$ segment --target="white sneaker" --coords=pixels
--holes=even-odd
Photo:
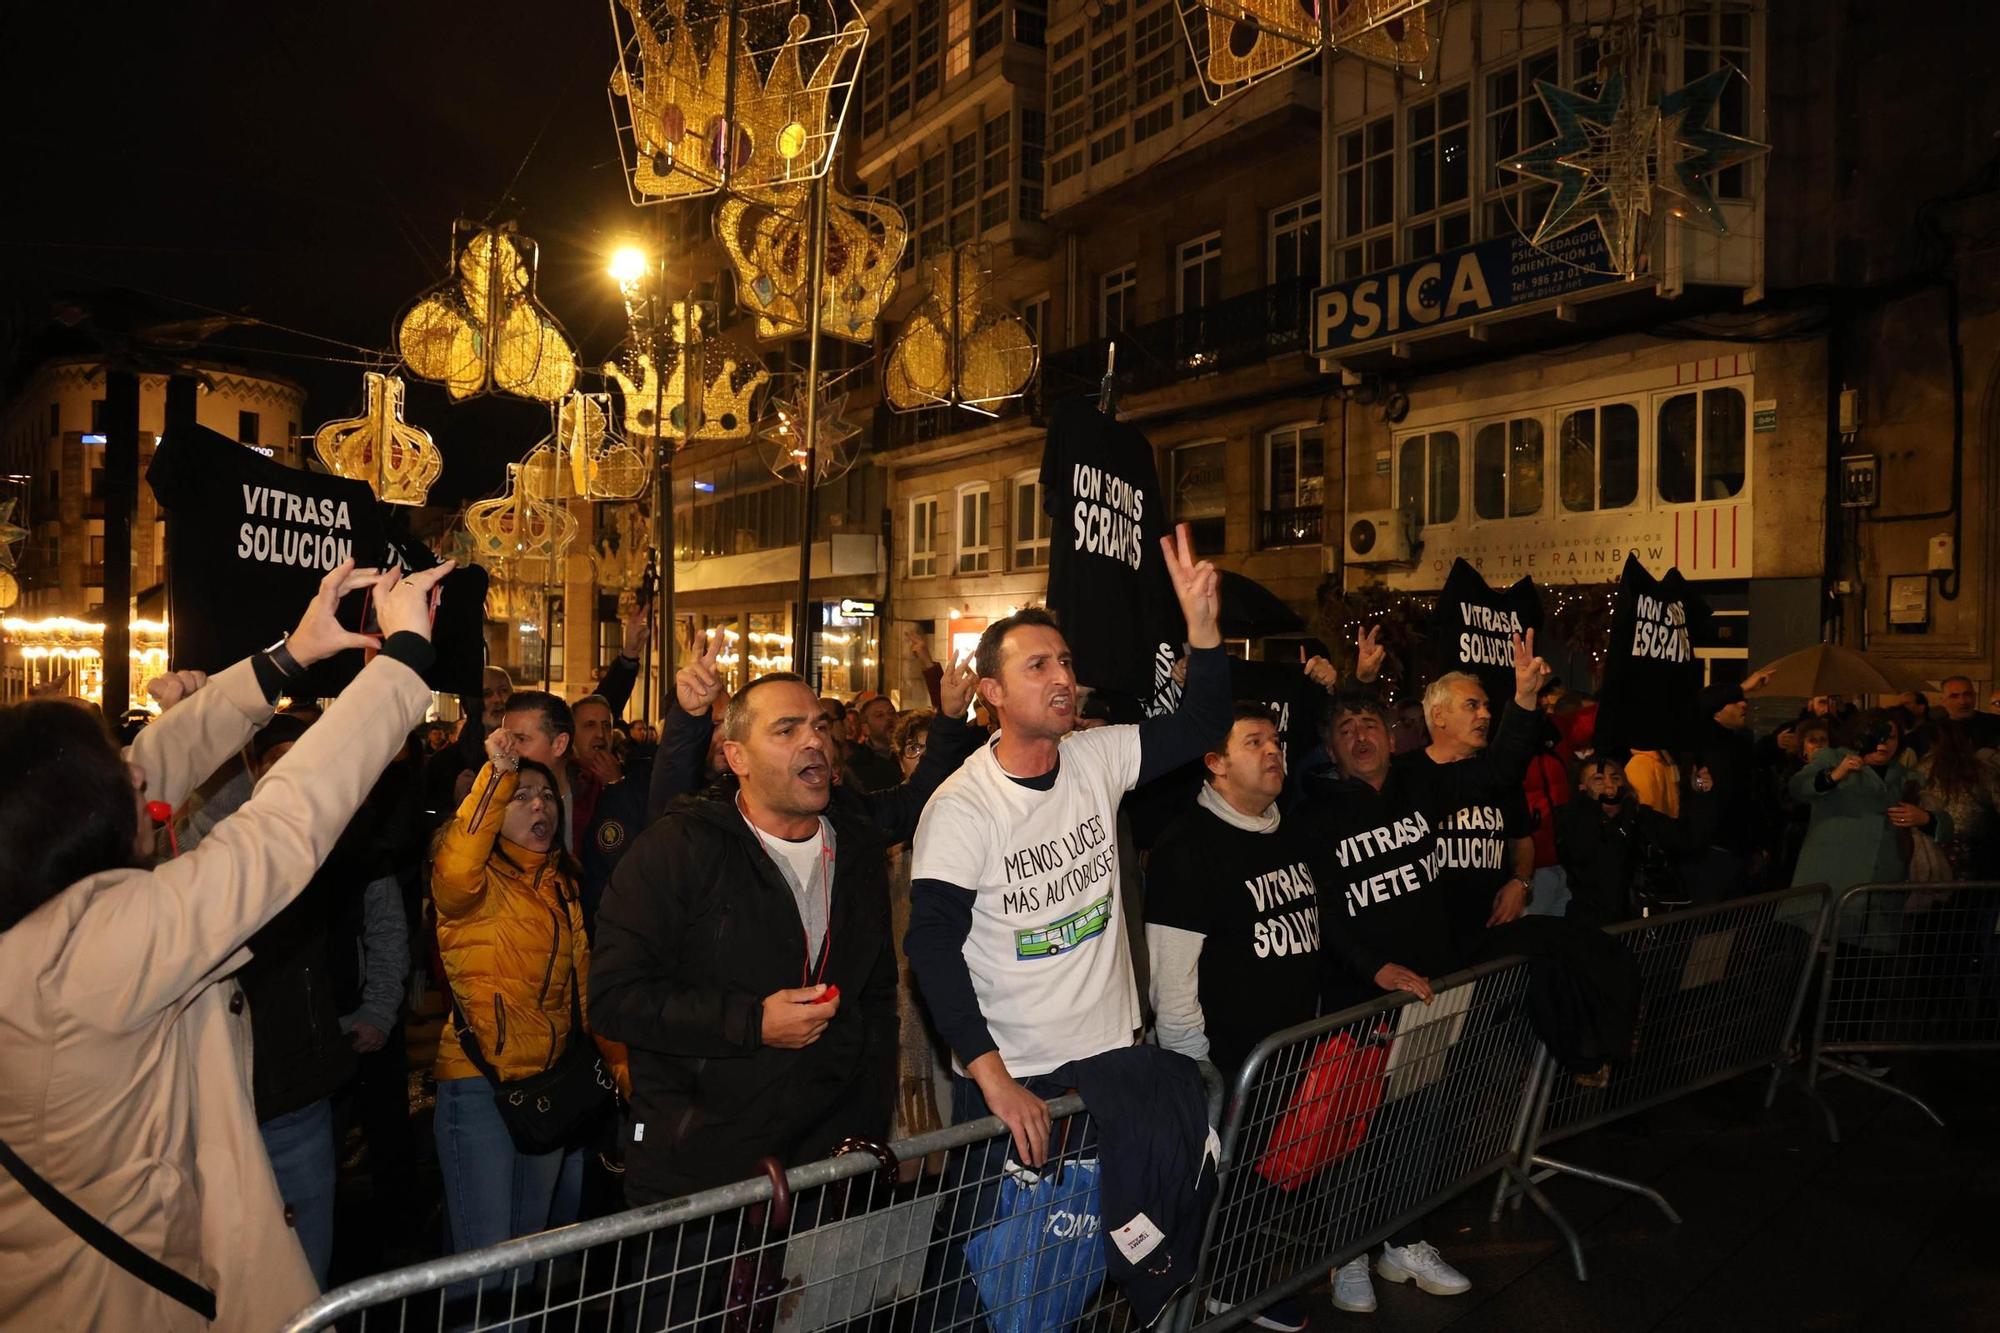
[[[1369,1259],[1365,1253],[1351,1260],[1333,1273],[1332,1302],[1340,1310],[1357,1313],[1373,1313],[1378,1306],[1369,1273]]]
[[[1386,1245],[1375,1266],[1376,1273],[1391,1282],[1400,1283],[1414,1280],[1423,1292],[1435,1295],[1458,1295],[1470,1289],[1471,1283],[1464,1275],[1447,1263],[1433,1246],[1424,1240],[1406,1246]]]

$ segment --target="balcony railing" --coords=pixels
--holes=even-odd
[[[1275,356],[1304,352],[1312,286],[1305,281],[1290,281],[1224,299],[1213,304],[1119,332],[1115,335],[1051,354],[1044,359],[1060,383],[1095,383],[1102,379],[1110,341],[1118,344],[1116,383],[1120,392],[1152,389],[1226,369],[1260,363]]]
[[[1271,548],[1319,544],[1322,537],[1323,509],[1317,506],[1265,510],[1259,514],[1259,548]]]

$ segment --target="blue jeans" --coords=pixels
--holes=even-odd
[[[323,1099],[260,1123],[259,1129],[293,1227],[318,1284],[325,1289],[332,1253],[336,1164],[330,1099]]]
[[[536,1155],[519,1153],[494,1103],[492,1085],[483,1077],[438,1080],[434,1130],[444,1182],[446,1215],[453,1253],[462,1253],[572,1222],[577,1216],[582,1184],[583,1150],[579,1148]],[[504,1292],[533,1283],[532,1269],[525,1267],[479,1280],[478,1289],[488,1292]],[[474,1294],[474,1283],[462,1282],[448,1289],[448,1300]]]

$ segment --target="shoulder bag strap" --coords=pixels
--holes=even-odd
[[[451,1012],[463,1052],[486,1080],[497,1088],[502,1081],[496,1069],[483,1054],[475,1029],[471,1026],[460,1005],[447,968],[440,953],[439,963],[443,969],[442,979],[447,996],[450,1001]]]
[[[217,1317],[215,1293],[141,1250],[94,1217],[27,1165],[5,1142],[0,1142],[0,1162],[24,1190],[87,1244],[133,1276],[211,1322]]]

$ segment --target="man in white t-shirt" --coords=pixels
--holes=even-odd
[[[1185,526],[1161,543],[1192,651],[1178,711],[1137,724],[1078,731],[1078,689],[1064,637],[1047,611],[1030,607],[987,628],[975,656],[979,693],[999,719],[999,734],[938,789],[924,811],[914,844],[912,911],[904,946],[936,1025],[955,1053],[954,1122],[996,1114],[1009,1126],[1020,1160],[1038,1166],[1047,1155],[1050,1122],[1046,1101],[1063,1090],[1046,1076],[1068,1063],[1133,1043],[1142,1021],[1123,916],[1116,831],[1119,802],[1132,787],[1197,758],[1230,728],[1232,710],[1226,657],[1220,646],[1218,574],[1209,561],[1196,562]]]

